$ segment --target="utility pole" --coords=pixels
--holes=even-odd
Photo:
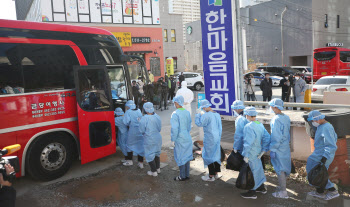
[[[232,33],[234,33],[236,38],[235,42],[236,44],[236,48],[234,56],[238,58],[236,59],[235,57],[235,63],[237,60],[237,64],[235,64],[235,72],[236,70],[235,76],[235,80],[238,91],[236,88],[236,99],[239,100],[243,100],[244,96],[243,89],[244,84],[243,83],[243,62],[242,35],[242,30],[240,18],[240,5],[239,0],[234,0],[235,3],[231,5],[233,6],[232,11],[234,11],[233,15],[232,16],[232,23],[234,24],[236,20],[236,26],[232,29],[237,30]]]
[[[283,17],[286,11],[287,11],[287,7],[286,5],[282,13],[281,14],[281,61],[283,67],[284,65],[284,49],[283,34]]]

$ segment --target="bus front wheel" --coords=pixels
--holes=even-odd
[[[34,178],[38,180],[48,181],[53,180],[62,176],[68,171],[71,165],[74,158],[74,154],[75,146],[74,141],[64,133],[57,132],[43,135],[36,139],[30,146],[27,153],[28,156],[26,160],[26,168],[29,174]]]

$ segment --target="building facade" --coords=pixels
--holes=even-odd
[[[152,71],[156,79],[164,75],[163,37],[162,29],[160,23],[160,15],[159,4],[160,0],[70,0],[23,0],[27,3],[16,6],[18,20],[31,20],[27,17],[34,16],[33,11],[39,11],[38,9],[33,8],[34,3],[40,5],[40,17],[42,22],[66,24],[93,27],[98,27],[110,31],[118,40],[125,54],[136,55],[144,58],[147,68]],[[138,64],[131,64],[129,68],[132,75],[131,79],[137,79]]]
[[[186,33],[185,52],[186,68],[188,71],[199,72],[203,72],[203,64],[202,43],[201,26],[201,22],[200,20],[185,24]]]
[[[173,64],[175,72],[180,71],[185,71],[184,43],[183,36],[183,23],[182,14],[169,13],[169,5],[167,0],[161,1],[160,2],[160,17],[162,21],[161,25],[163,32],[163,51],[165,59],[169,58],[173,58]]]
[[[312,61],[312,13],[304,11],[300,8],[311,8],[312,4],[312,0],[295,0],[293,3],[285,1],[284,2],[274,0],[241,9],[241,22],[246,31],[246,42],[247,58],[249,63],[253,63],[268,65],[288,66],[299,65],[311,65]]]
[[[185,24],[199,20],[200,20],[201,16],[200,15],[200,1],[198,0],[168,0],[169,2],[169,13],[178,14],[182,14],[183,24],[183,37],[184,41],[186,37],[186,31]]]
[[[307,12],[312,12],[313,19],[314,43],[314,48],[318,48],[325,47],[329,45],[338,45],[346,48],[350,48],[350,2],[347,0],[335,0],[331,1],[323,0],[313,0],[312,9],[307,8]]]

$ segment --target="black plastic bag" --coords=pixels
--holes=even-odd
[[[224,151],[222,147],[220,145],[221,153],[221,162],[223,162],[225,160],[226,156]]]
[[[325,188],[326,185],[328,181],[329,177],[327,169],[324,164],[321,163],[316,166],[308,173],[307,177],[309,182],[312,186],[321,188]]]
[[[239,152],[235,153],[233,150],[227,160],[226,170],[227,169],[236,171],[240,171],[241,168],[244,163],[243,157]]]
[[[294,164],[292,159],[291,161],[291,172],[292,174],[296,173],[296,169]]]
[[[242,167],[241,168],[239,175],[236,181],[236,187],[240,189],[246,190],[250,190],[251,189],[255,186],[255,182],[254,179],[253,174],[248,164],[249,163],[244,163]]]

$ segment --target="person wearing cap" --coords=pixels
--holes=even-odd
[[[266,187],[265,189],[264,183],[266,180],[263,167],[261,160],[260,160],[264,153],[268,151],[270,142],[270,135],[265,128],[262,123],[256,121],[257,112],[255,107],[248,107],[244,109],[244,114],[249,122],[244,128],[244,134],[243,149],[242,156],[244,157],[244,161],[249,164],[249,166],[253,174],[255,185],[252,189],[245,193],[240,194],[242,197],[248,199],[257,199],[256,192],[264,194],[268,193]]]
[[[119,107],[115,109],[115,126],[119,127],[118,128],[118,133],[117,142],[119,147],[123,154],[124,154],[125,158],[126,159],[122,160],[122,163],[125,163],[128,157],[126,156],[128,155],[126,141],[127,143],[128,133],[128,129],[126,125],[125,125],[123,121],[124,119],[124,114],[123,110]]]
[[[289,102],[289,98],[288,94],[290,93],[291,83],[289,75],[289,73],[285,73],[284,76],[285,77],[281,80],[280,84],[282,87],[282,98],[281,96],[282,101],[287,102]]]
[[[242,101],[238,100],[237,100],[232,103],[231,108],[234,114],[234,117],[236,117],[235,124],[235,129],[234,140],[233,149],[235,153],[239,152],[241,154],[243,150],[243,132],[245,125],[249,123],[247,119],[243,116],[243,111],[245,108],[245,107]]]
[[[184,181],[189,179],[190,161],[193,160],[192,145],[192,139],[190,134],[191,128],[191,115],[187,110],[183,108],[184,102],[184,98],[181,96],[176,96],[173,100],[175,107],[178,109],[172,113],[170,122],[171,124],[171,141],[175,143],[174,154],[174,158],[180,170],[180,175],[174,178],[175,181]]]
[[[294,90],[295,102],[298,103],[304,103],[305,92],[307,88],[306,86],[306,82],[302,79],[299,73],[296,73],[295,75]]]
[[[145,158],[149,165],[151,170],[147,172],[148,175],[156,177],[160,172],[160,158],[162,143],[162,137],[160,133],[161,129],[161,120],[159,116],[154,112],[154,105],[150,102],[148,102],[143,105],[143,107],[146,113],[140,120],[140,131],[143,136],[144,140],[144,144]]]
[[[330,165],[333,161],[337,147],[337,135],[332,124],[325,120],[325,115],[321,114],[318,110],[314,110],[309,113],[308,117],[308,121],[312,123],[313,127],[316,127],[316,131],[314,139],[314,146],[315,150],[309,157],[307,160],[306,170],[308,174],[316,165],[323,163],[328,170]],[[316,190],[308,193],[311,196],[317,197],[326,200],[330,200],[334,198],[339,197],[339,193],[335,188],[333,183],[329,179],[325,188],[316,188]],[[325,190],[328,190],[327,194],[325,194]]]
[[[138,156],[138,167],[142,169],[144,168],[143,163],[144,152],[143,137],[140,131],[139,126],[139,121],[142,117],[142,114],[140,110],[136,108],[135,104],[132,100],[128,100],[125,106],[126,110],[123,121],[124,124],[129,127],[128,133],[127,144],[127,153],[128,151],[127,161],[122,165],[127,166],[132,166],[133,164],[132,157],[133,159],[133,154],[137,154]]]
[[[204,162],[204,166],[209,168],[209,175],[202,176],[202,181],[214,181],[222,176],[219,174],[221,171],[220,166],[221,168],[221,148],[220,144],[222,132],[222,127],[221,118],[219,114],[211,109],[212,104],[206,99],[200,101],[200,107],[205,113],[197,113],[195,117],[195,124],[199,127],[203,127],[204,135],[203,142],[202,157]]]
[[[272,119],[270,124],[271,132],[271,142],[269,147],[270,151],[270,155],[272,166],[273,164],[274,169],[278,176],[278,180],[279,184],[276,190],[272,195],[277,198],[282,198],[289,199],[286,189],[286,181],[287,177],[291,172],[291,163],[290,140],[290,118],[282,112],[284,102],[280,99],[276,98],[269,102],[269,104],[275,115]]]

